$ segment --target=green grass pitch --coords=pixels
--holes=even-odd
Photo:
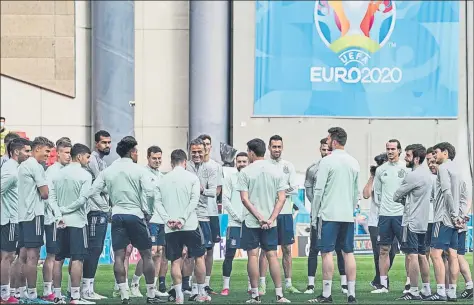
[[[397,255],[392,269],[389,274],[391,281],[391,291],[387,294],[376,295],[370,293],[371,289],[369,282],[373,277],[374,273],[373,266],[373,257],[369,255],[356,255],[357,265],[356,298],[359,304],[402,304],[407,302],[394,300],[402,294],[406,278],[404,264],[404,256]],[[246,259],[234,260],[230,286],[230,295],[226,297],[218,295],[212,296],[212,304],[242,304],[248,299],[247,286]],[[101,265],[98,270],[95,282],[95,291],[110,298],[96,303],[98,304],[115,304],[120,303],[120,299],[112,299],[114,281],[112,265]],[[307,287],[307,258],[294,258],[293,263],[293,285],[302,291]],[[301,304],[321,293],[322,278],[319,258],[316,279],[316,291],[314,295],[301,294],[285,295],[294,303]],[[218,293],[222,288],[222,261],[215,261],[211,279],[211,287]],[[341,294],[339,276],[337,272],[337,265],[335,265],[335,275],[333,281],[333,294],[334,304],[346,304],[346,297]],[[275,303],[274,289],[269,273],[267,279],[267,294],[262,297],[262,303]],[[464,281],[460,275],[457,289],[459,294],[464,288]],[[131,299],[131,304],[144,304],[146,299]],[[143,276],[140,283],[143,296],[145,294],[145,284]],[[64,269],[63,293],[67,284],[66,269]],[[457,304],[473,304],[472,300],[464,301],[458,300]],[[466,257],[472,267],[473,256],[469,253]],[[434,276],[432,271],[431,284],[432,290],[435,291]],[[130,265],[129,280],[133,274],[135,265]],[[171,280],[168,273],[166,285],[171,286]],[[38,277],[41,282],[41,274],[39,270]],[[38,287],[42,287],[42,284],[38,283]]]

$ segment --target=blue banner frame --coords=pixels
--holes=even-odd
[[[256,32],[254,116],[272,117],[287,116],[357,117],[364,118],[456,118],[458,114],[459,44],[459,1],[321,1],[256,1]]]

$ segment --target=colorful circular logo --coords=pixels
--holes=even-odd
[[[387,43],[394,29],[396,17],[396,12],[395,1],[388,0],[380,1],[365,1],[320,0],[316,1],[314,14],[315,24],[320,37],[327,47],[337,53],[352,48],[362,49],[373,53],[377,51]]]

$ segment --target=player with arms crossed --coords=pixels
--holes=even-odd
[[[436,161],[438,165],[437,188],[438,192],[436,196],[434,216],[433,234],[431,242],[431,257],[433,264],[437,287],[436,293],[424,299],[424,301],[433,302],[442,301],[456,301],[456,285],[459,272],[459,264],[457,255],[458,241],[458,229],[462,228],[463,219],[459,214],[461,182],[459,170],[453,162],[456,153],[454,146],[447,142],[443,142],[435,145],[433,148],[436,156]],[[449,268],[449,288],[446,293],[446,272],[442,256],[443,252],[447,253],[448,264]]]
[[[195,299],[199,303],[212,301],[205,289],[205,263],[204,259],[205,249],[202,243],[201,236],[196,209],[199,201],[201,190],[201,185],[199,179],[193,174],[186,170],[187,157],[185,151],[178,149],[171,152],[171,159],[172,171],[166,174],[159,183],[156,199],[156,205],[159,213],[165,223],[166,241],[166,256],[171,262],[171,275],[173,282],[173,290],[175,293],[175,304],[184,304],[184,296],[182,288],[182,253],[185,245],[187,248],[187,254],[189,258],[194,258],[195,264],[194,274],[198,287],[198,295]]]
[[[238,172],[233,173],[226,177],[225,178],[223,189],[223,204],[224,210],[228,213],[229,217],[226,240],[225,255],[224,261],[222,266],[223,278],[223,289],[220,295],[228,296],[230,287],[230,277],[232,270],[233,259],[234,259],[237,249],[240,249],[241,229],[243,218],[243,207],[239,191],[237,191],[238,187],[238,176],[240,171],[248,165],[248,155],[244,151],[237,154],[235,163]]]
[[[318,262],[318,256],[319,252],[316,245],[317,241],[317,234],[311,234],[310,239],[310,251],[308,257],[308,285],[304,293],[307,294],[314,294],[315,278]],[[316,184],[316,179],[321,159],[320,159],[308,167],[306,173],[305,182],[304,184],[307,198],[310,203],[313,201],[314,195],[314,188]],[[336,250],[338,268],[341,279],[341,284],[342,292],[346,294],[347,292],[347,278],[345,272],[344,259],[341,250]],[[327,138],[320,139],[320,146],[319,150],[322,158],[327,157],[330,153],[327,143]]]
[[[0,244],[1,256],[1,273],[0,277],[1,289],[1,296],[0,303],[5,304],[16,304],[19,302],[15,296],[15,290],[11,291],[11,284],[13,288],[17,288],[15,284],[10,282],[10,278],[15,279],[20,275],[11,273],[11,266],[15,258],[19,234],[18,215],[18,169],[19,165],[30,157],[31,153],[31,144],[29,140],[18,138],[11,141],[7,146],[7,151],[9,158],[3,165],[1,169],[1,199],[0,203],[1,209],[1,224],[0,228],[1,236]]]
[[[411,168],[413,170],[407,174],[400,187],[395,193],[393,200],[404,205],[404,212],[402,222],[402,238],[401,242],[402,250],[407,257],[408,266],[406,267],[410,280],[410,290],[398,299],[400,300],[420,300],[425,297],[429,296],[429,292],[430,280],[430,271],[428,261],[426,257],[425,236],[428,225],[429,215],[426,211],[429,210],[432,187],[431,173],[428,168],[422,165],[426,155],[426,149],[420,144],[412,144],[405,148],[406,155],[405,158],[407,168]],[[418,285],[418,279],[420,275],[420,270],[423,284],[423,288],[420,295]]]
[[[317,228],[317,232],[311,232],[317,235],[317,248],[322,253],[323,287],[322,295],[308,301],[312,303],[332,303],[331,289],[334,266],[332,255],[334,250],[342,250],[348,282],[348,303],[355,303],[356,260],[353,253],[354,243],[354,221],[353,212],[358,203],[358,186],[360,167],[356,159],[349,155],[344,149],[347,139],[347,132],[342,127],[333,127],[328,130],[327,144],[331,154],[321,160],[317,175],[311,212],[312,226]]]
[[[155,271],[151,254],[152,242],[145,219],[145,215],[150,213],[148,208],[153,202],[155,195],[155,191],[144,168],[136,163],[138,158],[137,142],[132,136],[127,136],[118,143],[116,150],[120,158],[100,173],[92,186],[89,197],[97,196],[104,192],[106,188],[112,204],[112,246],[115,258],[114,267],[114,274],[119,287],[123,304],[129,304],[129,290],[126,281],[126,275],[124,263],[124,257],[127,246],[131,243],[133,247],[137,248],[143,261],[143,272],[146,280],[147,296],[147,303],[151,304],[164,302],[155,296],[155,287],[154,283]],[[147,205],[141,200],[144,192],[147,198]]]
[[[251,284],[251,297],[246,303],[261,303],[258,288],[259,266],[258,267],[259,253],[259,247],[265,254],[269,264],[270,273],[275,286],[276,298],[277,302],[282,303],[289,303],[290,301],[283,297],[283,291],[281,283],[281,278],[279,262],[277,256],[278,234],[276,224],[276,220],[282,208],[286,198],[286,191],[288,184],[279,168],[264,158],[266,150],[264,141],[260,139],[253,139],[247,143],[247,149],[250,165],[240,171],[238,182],[238,189],[240,192],[242,202],[248,211],[242,224],[241,245],[242,249],[247,250],[248,260],[247,269]]]
[[[88,164],[91,151],[88,147],[82,144],[75,144],[70,151],[71,153],[72,162],[66,167],[58,171],[51,182],[50,195],[49,202],[58,207],[62,215],[63,224],[57,228],[57,247],[56,260],[58,263],[54,264],[53,277],[54,287],[54,292],[56,299],[55,303],[64,303],[61,294],[62,269],[65,258],[70,258],[69,269],[71,281],[71,299],[68,303],[75,304],[96,304],[81,298],[80,288],[83,266],[83,261],[88,254],[87,217],[87,194],[90,190],[92,182],[92,178],[85,168]]]
[[[209,218],[210,234],[213,245],[212,247],[207,247],[206,256],[206,275],[205,279],[206,289],[210,294],[216,294],[210,286],[210,281],[213,263],[214,244],[219,243],[221,239],[220,232],[220,226],[218,213],[217,198],[221,193],[223,181],[223,173],[222,166],[211,158],[212,140],[210,136],[206,134],[201,134],[198,138],[202,140],[204,145],[204,153],[203,164],[213,169],[212,171],[217,173],[217,180],[216,197],[208,197],[208,206],[207,204]]]
[[[97,294],[94,290],[94,281],[100,257],[103,250],[105,238],[107,230],[109,213],[110,209],[108,197],[106,193],[102,193],[99,197],[90,198],[88,217],[88,249],[89,255],[87,255],[83,263],[82,297],[89,300],[95,300],[106,299],[107,297]],[[90,157],[87,169],[92,175],[93,182],[107,166],[104,157],[110,154],[111,140],[111,135],[106,130],[99,130],[94,134],[95,148]]]
[[[18,193],[19,197],[18,206],[18,215],[20,226],[20,235],[18,245],[20,252],[19,256],[22,266],[22,273],[25,274],[28,288],[28,302],[39,304],[44,303],[52,303],[38,299],[36,286],[37,282],[37,266],[40,253],[40,249],[44,244],[44,219],[45,207],[44,200],[48,200],[49,191],[44,169],[42,165],[47,159],[54,145],[51,141],[44,137],[36,137],[31,144],[32,152],[32,156],[22,163],[18,169]]]

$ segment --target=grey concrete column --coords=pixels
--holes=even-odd
[[[208,134],[212,137],[213,147],[212,156],[215,160],[220,160],[219,150],[220,142],[228,143],[230,134],[229,115],[230,103],[229,98],[230,88],[230,27],[231,23],[230,12],[230,1],[190,1],[190,74],[189,139],[193,139],[203,133]]]
[[[134,135],[134,109],[130,105],[130,101],[134,101],[134,51],[135,47],[134,22],[134,1],[91,1],[92,41],[92,101],[93,133],[101,129],[106,130],[112,135],[112,147],[110,156],[106,160],[109,164],[118,157],[115,151],[116,143],[125,136]]]

